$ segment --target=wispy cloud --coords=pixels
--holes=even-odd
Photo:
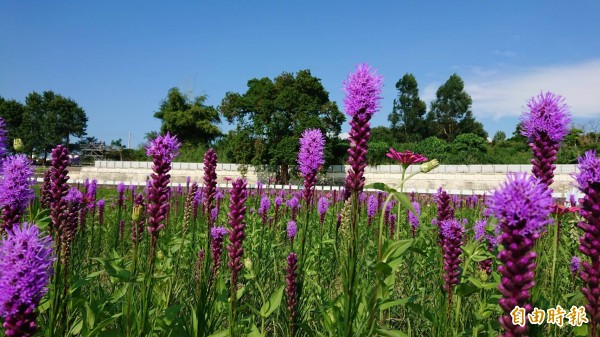
[[[464,76],[466,91],[473,97],[473,111],[477,116],[497,119],[507,116],[516,116],[521,114],[529,99],[543,91],[551,91],[563,96],[574,117],[587,118],[600,118],[600,59],[575,64],[544,67],[521,70],[516,73],[503,73],[495,69],[485,69],[477,68],[473,69],[471,74]],[[435,91],[439,85],[431,84],[423,90],[423,97],[429,100],[435,97]]]

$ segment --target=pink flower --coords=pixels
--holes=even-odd
[[[414,153],[409,150],[403,152],[399,152],[390,147],[389,152],[385,155],[390,158],[399,162],[400,162],[403,167],[406,167],[410,165],[415,164],[426,162],[429,159],[420,154]]]

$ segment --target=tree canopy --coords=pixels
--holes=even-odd
[[[487,139],[487,134],[483,128],[482,124],[476,121],[471,110],[472,98],[464,89],[464,82],[457,74],[453,74],[443,85],[439,87],[436,93],[436,97],[431,104],[431,108],[427,115],[428,124],[431,128],[431,134],[440,138],[451,141],[458,135],[464,133],[472,133]]]
[[[427,130],[427,126],[424,118],[427,108],[426,103],[420,99],[418,85],[414,75],[407,73],[395,84],[398,91],[398,95],[393,104],[393,109],[388,118],[391,124],[391,129],[396,135],[398,140],[405,141],[410,141],[421,140],[426,136]]]
[[[247,91],[243,94],[231,92],[226,93],[219,108],[221,112],[228,122],[236,124],[236,131],[229,136],[253,150],[249,151],[233,151],[235,158],[240,164],[269,165],[275,165],[283,167],[277,176],[282,181],[287,181],[287,166],[295,164],[298,148],[299,137],[304,130],[310,128],[318,128],[325,134],[328,141],[326,152],[331,153],[341,129],[341,125],[346,118],[339,110],[335,102],[330,101],[329,94],[324,88],[319,79],[311,75],[310,70],[302,70],[295,74],[285,72],[273,79],[265,77],[260,79],[252,79],[247,82]]]
[[[198,146],[199,145],[206,146],[222,134],[217,124],[220,123],[220,117],[218,111],[214,107],[205,105],[206,96],[202,95],[192,99],[181,93],[179,89],[175,87],[169,90],[166,98],[161,103],[159,111],[155,112],[154,117],[161,120],[161,133],[169,132],[176,135],[181,142],[188,145]]]
[[[24,105],[14,100],[0,99],[0,114],[7,122],[9,130],[9,139],[22,138],[26,152],[46,155],[56,144],[69,144],[71,137],[82,137],[86,135],[88,117],[83,109],[73,100],[50,91],[45,91],[41,93],[33,92],[26,97]]]

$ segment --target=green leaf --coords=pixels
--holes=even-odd
[[[284,286],[281,287],[275,291],[268,301],[268,302],[264,303],[260,311],[262,317],[267,318],[269,317],[271,313],[277,309],[280,306],[283,294],[284,288]]]
[[[226,329],[215,333],[211,335],[208,336],[210,337],[228,337],[229,335],[229,331],[230,330]]]
[[[379,309],[382,310],[386,310],[394,307],[400,305],[405,305],[408,303],[413,301],[414,299],[414,297],[410,296],[412,297],[403,298],[403,299],[386,302],[380,305]]]
[[[255,324],[253,324],[251,330],[251,331],[248,335],[248,337],[263,337],[259,330]]]

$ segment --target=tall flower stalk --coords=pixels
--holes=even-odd
[[[12,229],[12,227],[18,224],[28,204],[34,198],[34,192],[32,188],[32,180],[33,170],[31,166],[31,161],[24,155],[19,154],[14,156],[9,156],[5,159],[1,168],[2,172],[2,177],[0,181],[0,205],[2,208],[2,232]]]
[[[535,260],[537,255],[533,250],[535,243],[540,233],[551,221],[549,217],[550,208],[553,203],[551,193],[543,182],[525,174],[511,174],[505,183],[487,199],[487,215],[494,215],[498,220],[498,226],[501,232],[499,242],[504,248],[497,256],[502,264],[497,268],[502,277],[499,289],[503,296],[498,302],[505,313],[499,320],[500,324],[505,331],[504,337],[521,336],[526,333],[527,327],[513,324],[510,312],[517,306],[525,309],[528,314],[533,308],[530,302],[530,290],[535,284],[534,280],[536,264]]]
[[[217,190],[217,176],[216,172],[217,160],[217,155],[215,151],[211,148],[204,154],[204,165],[203,167],[204,171],[203,182],[204,180],[203,197],[203,207],[202,212],[206,215],[208,220],[210,217],[210,212],[214,206],[213,203]],[[209,226],[206,228],[210,229],[211,225],[209,219]]]
[[[150,176],[150,185],[148,189],[148,231],[150,235],[150,239],[149,266],[147,270],[145,284],[146,288],[142,310],[142,323],[141,332],[145,334],[147,327],[147,320],[152,290],[152,284],[155,262],[156,248],[159,234],[166,224],[167,215],[169,211],[170,173],[172,160],[178,155],[178,151],[180,144],[175,136],[171,136],[168,132],[165,136],[159,136],[150,143],[146,149],[146,154],[152,158],[153,165],[152,168],[153,172]]]
[[[17,225],[7,231],[7,235],[0,243],[0,288],[0,317],[4,318],[3,326],[6,336],[23,337],[34,336],[37,330],[37,308],[42,298],[46,292],[52,270],[52,262],[54,258],[52,250],[52,240],[50,236],[41,236],[38,227],[32,224],[25,223],[21,226]]]
[[[586,152],[583,156],[579,158],[579,173],[575,175],[578,187],[584,194],[583,202],[581,204],[580,213],[584,220],[579,222],[578,226],[584,233],[580,240],[580,245],[579,249],[588,259],[581,262],[579,273],[584,285],[581,290],[587,301],[586,310],[590,317],[590,336],[594,337],[598,336],[598,323],[600,323],[600,157],[597,156],[595,151],[591,150]]]
[[[461,262],[460,256],[461,254],[461,247],[463,244],[463,240],[464,228],[460,222],[455,219],[449,219],[441,222],[440,227],[443,239],[443,273],[444,283],[443,287],[447,294],[447,298],[448,314],[450,311],[452,301],[453,289],[459,282],[460,273],[459,266]]]
[[[245,236],[244,230],[246,225],[244,219],[246,211],[246,207],[245,203],[247,199],[247,182],[243,179],[239,178],[232,182],[232,186],[230,192],[230,212],[228,213],[230,229],[229,230],[229,244],[227,248],[229,260],[228,265],[231,271],[230,286],[230,309],[229,322],[230,336],[237,336],[235,332],[236,301],[237,281],[239,273],[243,267],[243,243]]]
[[[287,264],[286,271],[286,286],[285,290],[287,298],[287,306],[289,313],[289,336],[292,337],[295,335],[295,325],[296,321],[298,300],[297,295],[297,276],[296,272],[298,259],[295,253],[291,252],[288,256],[286,260]]]
[[[373,114],[378,110],[382,85],[382,78],[366,64],[360,64],[344,83],[344,90],[346,94],[344,101],[346,112],[352,119],[350,123],[351,127],[349,135],[350,147],[348,151],[350,168],[346,176],[344,188],[345,194],[344,199],[350,201],[350,218],[346,220],[350,223],[348,250],[343,277],[343,305],[341,313],[343,316],[340,320],[341,326],[339,330],[340,335],[350,337],[356,334],[354,323],[358,313],[359,301],[360,294],[356,286],[357,281],[358,255],[358,218],[359,208],[358,195],[362,192],[365,182],[364,171],[367,164],[366,159],[370,134],[370,120]]]

